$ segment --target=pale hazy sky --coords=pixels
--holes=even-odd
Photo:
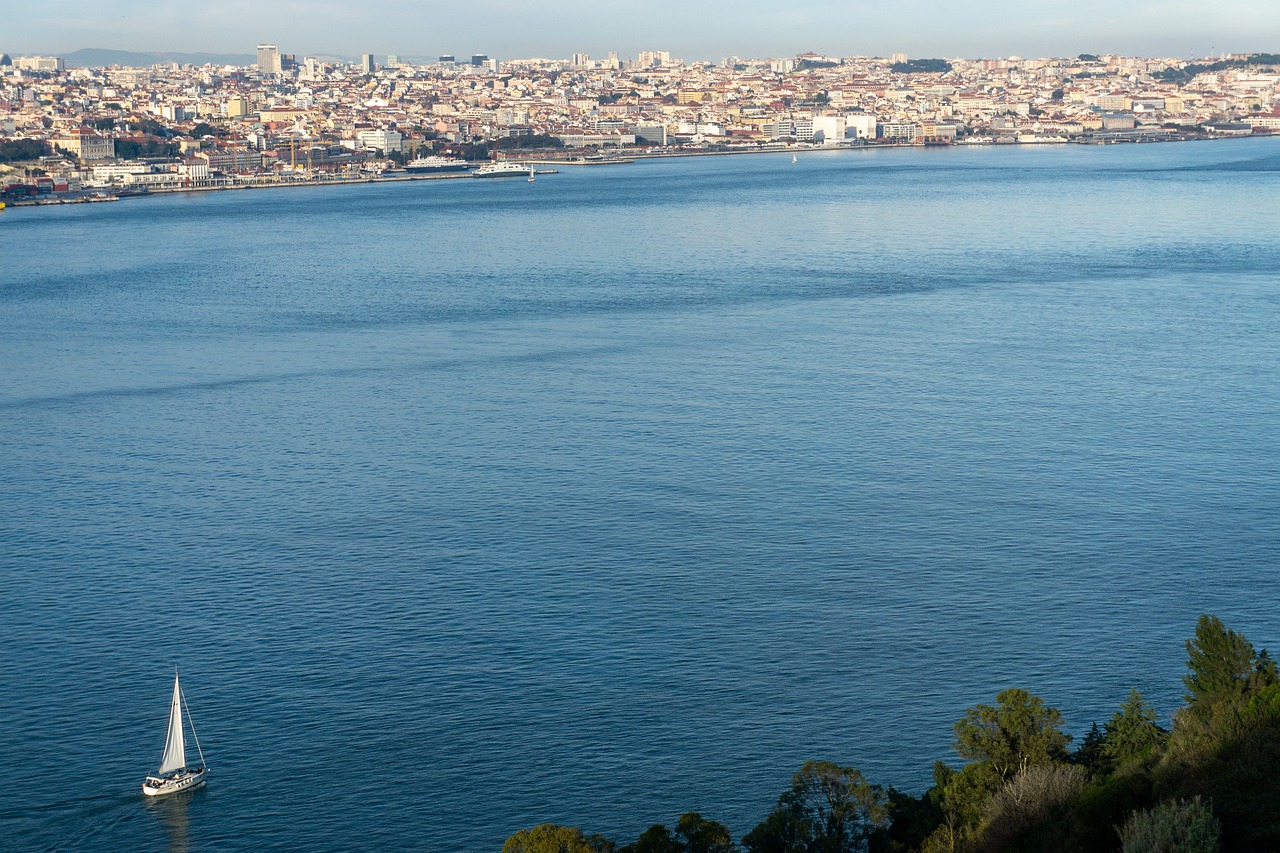
[[[785,56],[808,50],[835,56],[882,55],[900,51],[918,57],[1072,56],[1082,52],[1185,56],[1221,52],[1280,52],[1280,11],[1276,0],[980,0],[966,3],[953,0],[799,0],[772,2],[757,0],[541,0],[467,0],[445,4],[428,0],[237,0],[57,0],[45,3],[25,3],[1,16],[0,50],[13,54],[66,53],[85,47],[151,51],[253,53],[258,42],[276,42],[283,52],[298,54],[397,54],[415,56],[484,53],[497,58],[565,57],[576,51],[599,57],[614,49],[625,59],[640,50],[666,50],[684,59]]]

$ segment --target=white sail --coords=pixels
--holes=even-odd
[[[165,747],[158,773],[162,776],[185,768],[185,744],[184,740],[180,688],[177,674],[175,674],[174,692],[172,697],[168,733]]]

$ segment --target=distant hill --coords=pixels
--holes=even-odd
[[[246,66],[256,64],[256,54],[179,53],[175,52],[140,52],[94,48],[86,48],[63,56],[66,66],[72,68],[108,67],[114,65],[145,68],[153,65],[174,63],[196,65],[206,64]]]

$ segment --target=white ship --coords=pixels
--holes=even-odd
[[[486,177],[505,177],[524,176],[529,174],[530,167],[517,163],[509,162],[495,163],[480,168],[473,172],[471,176],[479,178]]]
[[[176,672],[170,710],[166,744],[157,774],[147,776],[142,786],[143,793],[148,796],[159,796],[195,789],[204,785],[207,772],[202,752],[187,708],[186,721],[190,726],[201,762],[195,767],[187,766],[183,724],[183,711],[185,704]]]
[[[406,164],[404,170],[410,173],[429,173],[467,171],[470,167],[464,161],[433,155],[415,159]]]

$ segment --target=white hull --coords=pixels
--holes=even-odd
[[[148,796],[162,796],[196,789],[204,785],[207,771],[204,767],[196,770],[185,770],[162,778],[148,776],[142,786],[143,793]]]
[[[500,166],[487,166],[471,173],[471,177],[482,178],[512,177],[528,175],[529,171],[528,167],[512,165],[504,165]]]

